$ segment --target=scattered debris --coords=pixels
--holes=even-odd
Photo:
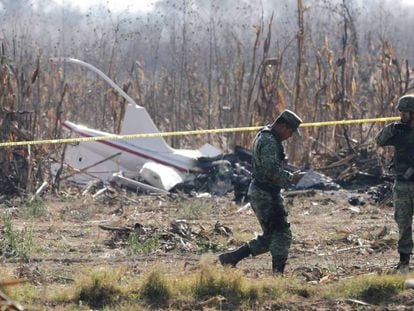
[[[121,227],[104,225],[99,225],[100,228],[107,231],[111,231],[114,235],[114,239],[126,239],[133,233],[139,235],[144,235],[148,233],[149,231],[147,227],[147,229],[143,227],[140,223],[136,223],[133,227],[119,226]]]
[[[392,206],[392,183],[388,181],[384,181],[384,183],[382,184],[370,187],[367,192],[369,194],[372,201],[377,204],[380,205]]]
[[[232,230],[227,226],[222,225],[219,221],[217,221],[214,227],[214,232],[215,232],[223,236],[228,237],[232,236]]]
[[[111,181],[116,183],[121,186],[127,187],[127,188],[135,191],[136,193],[138,189],[139,189],[150,192],[165,194],[168,194],[169,192],[165,190],[157,188],[148,184],[140,182],[139,181],[128,178],[122,175],[122,173],[123,172],[113,173]]]
[[[82,195],[84,196],[90,193],[93,193],[97,191],[97,189],[102,188],[104,184],[102,183],[104,182],[98,179],[96,179],[94,180],[89,181],[86,185],[82,190]]]
[[[215,236],[223,236],[228,238],[232,236],[232,231],[229,227],[217,222],[212,229],[208,231],[203,227],[200,226],[200,230],[196,230],[185,220],[175,220],[170,223],[169,228],[163,229],[157,228],[153,226],[144,226],[141,224],[137,223],[133,226],[122,226],[98,225],[102,229],[111,232],[111,238],[104,243],[112,248],[119,247],[124,247],[126,242],[131,235],[134,235],[143,242],[151,238],[156,238],[159,242],[159,249],[166,252],[176,249],[181,249],[185,251],[194,251],[201,248],[205,250],[218,247],[213,241]]]
[[[139,182],[140,178],[153,187],[167,191],[172,191],[176,186],[181,185],[181,189],[185,189],[200,192],[206,191],[214,195],[223,195],[234,190],[236,203],[246,203],[248,187],[251,179],[251,151],[237,145],[233,154],[223,155],[221,151],[213,146],[206,144],[198,150],[182,150],[171,148],[161,136],[155,137],[135,138],[127,141],[122,139],[92,141],[69,146],[65,152],[65,163],[76,172],[69,175],[70,179],[80,183],[85,183],[95,177],[104,182],[111,180],[123,184],[145,187],[134,183],[133,179]],[[139,133],[148,134],[159,132],[145,108],[138,105],[117,85],[102,72],[91,65],[75,59],[67,58],[57,58],[52,61],[71,63],[85,67],[95,72],[115,89],[128,102],[120,133],[122,135],[135,134]],[[338,185],[330,178],[314,171],[309,171],[297,186],[297,189],[339,189]],[[73,136],[79,136],[96,137],[113,135],[67,121],[62,126]],[[326,167],[331,168],[345,164],[355,156],[351,155]],[[57,162],[52,168],[52,172],[57,175],[62,165]],[[118,174],[123,171],[122,177]],[[85,194],[90,190],[85,189]],[[158,191],[150,187],[150,190]]]
[[[346,299],[343,301],[357,305],[364,306],[371,306],[371,305],[365,302],[359,300],[353,299]]]
[[[300,180],[296,185],[296,189],[308,189],[313,188],[311,189],[332,190],[337,190],[341,188],[339,185],[334,182],[331,178],[312,170],[311,170],[306,172],[306,173]]]
[[[365,201],[358,196],[353,196],[348,199],[348,203],[354,206],[363,206],[367,203]]]
[[[292,276],[302,279],[307,282],[313,283],[317,283],[321,282],[322,278],[324,281],[322,282],[326,282],[326,278],[330,278],[330,274],[326,274],[323,270],[316,266],[312,267],[308,267],[304,266],[303,267],[299,267],[295,268],[292,272]]]
[[[404,288],[407,289],[414,289],[414,279],[406,279],[404,282]]]
[[[29,201],[30,202],[34,201],[37,198],[46,190],[48,186],[48,182],[44,181],[40,187],[39,187],[35,193],[31,198]]]
[[[177,234],[187,239],[191,239],[191,228],[187,221],[185,220],[176,220],[171,223],[171,227],[170,231],[173,233]]]
[[[308,189],[310,190],[298,190],[286,191],[284,192],[284,196],[285,198],[296,197],[310,197],[315,195],[316,193],[317,192],[313,189]]]
[[[251,202],[247,203],[241,207],[235,212],[237,213],[241,213],[249,209],[250,207],[251,209],[251,205],[250,203]]]
[[[335,156],[331,158],[331,163],[327,154],[323,157],[327,161],[325,165],[315,169],[318,171],[323,171],[329,176],[338,184],[343,187],[350,188],[369,185],[374,186],[383,183],[383,169],[382,165],[378,159],[376,152],[376,148],[375,144],[359,144],[356,141],[352,143],[358,144],[350,148],[345,149],[347,150],[340,150],[335,152]]]

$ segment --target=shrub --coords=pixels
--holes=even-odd
[[[39,217],[44,216],[47,214],[47,207],[44,201],[40,198],[35,198],[34,200],[30,201],[29,200],[26,204],[25,214],[30,218],[35,218]]]
[[[225,273],[221,272],[211,267],[203,266],[200,272],[195,283],[195,290],[194,290],[196,298],[206,298],[220,295],[225,297],[229,299],[241,299],[246,298],[249,291],[241,274],[231,271],[227,271],[227,268]]]
[[[112,304],[118,301],[121,295],[121,290],[114,285],[116,281],[113,276],[117,273],[105,272],[93,272],[89,277],[84,283],[79,285],[78,295],[75,298],[86,303],[93,308],[103,308],[104,306]]]
[[[144,281],[140,289],[140,293],[141,297],[151,303],[160,304],[167,304],[172,296],[172,290],[170,285],[166,278],[162,274],[158,269],[154,269],[154,270],[150,272]]]
[[[29,257],[31,252],[33,248],[33,229],[32,224],[30,227],[26,227],[23,231],[19,233],[13,226],[10,215],[3,218],[4,226],[4,234],[0,244],[1,249],[0,250],[3,255],[7,257],[20,257],[25,258]]]
[[[365,276],[340,282],[327,289],[324,296],[331,298],[356,298],[372,304],[380,304],[389,300],[395,295],[402,291],[404,287],[404,279],[399,275],[382,275],[380,276]]]
[[[147,254],[152,252],[160,247],[160,243],[158,237],[154,236],[152,236],[144,240],[141,239],[139,235],[135,234],[130,234],[127,240],[127,242],[129,253],[133,255],[138,254],[143,254],[141,253]]]

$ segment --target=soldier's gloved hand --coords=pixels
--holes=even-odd
[[[293,184],[297,184],[302,177],[307,173],[305,172],[303,172],[299,170],[292,172],[292,182]]]
[[[394,123],[394,125],[393,126],[395,131],[403,133],[404,132],[408,132],[411,128],[410,124],[406,123],[405,123],[397,122],[399,123]]]

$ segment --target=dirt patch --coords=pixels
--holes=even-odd
[[[226,249],[240,245],[262,231],[251,209],[236,205],[230,195],[226,197],[138,196],[128,193],[122,193],[117,196],[95,199],[90,196],[84,196],[75,191],[63,192],[58,196],[46,198],[34,205],[17,199],[2,205],[2,270],[4,276],[29,279],[37,296],[51,287],[66,287],[74,284],[82,271],[99,267],[125,270],[129,276],[139,277],[155,264],[162,265],[167,274],[173,274],[180,270],[188,273],[207,257],[208,264],[216,266],[215,257]],[[286,201],[293,233],[293,242],[287,267],[287,277],[316,286],[320,284],[336,282],[359,275],[388,273],[397,261],[396,244],[397,234],[391,207],[379,205],[371,200],[368,194],[359,192],[315,190],[310,196],[288,196]],[[269,253],[260,256],[243,260],[238,266],[244,277],[258,280],[271,276],[271,259]],[[306,309],[314,304],[330,307],[332,302],[327,299],[323,301],[296,301],[289,298],[287,305]],[[28,299],[19,302],[39,309],[36,303],[47,304],[49,298]],[[356,195],[367,203],[355,207],[349,203],[349,198]],[[302,291],[302,297],[311,299]],[[67,303],[62,303],[60,307],[64,309]],[[94,306],[100,306],[98,302],[94,300]],[[55,301],[50,309],[56,308]],[[14,233],[15,239],[10,241]],[[112,286],[108,290],[115,291]]]

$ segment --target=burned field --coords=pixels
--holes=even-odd
[[[85,142],[77,138],[69,144],[47,148],[43,146],[3,148],[0,153],[2,195],[0,209],[2,220],[0,242],[2,269],[1,297],[10,310],[81,310],[98,309],[113,310],[168,309],[187,310],[224,309],[228,310],[297,309],[321,308],[346,310],[358,308],[373,309],[383,307],[390,309],[410,308],[414,300],[414,294],[404,287],[405,277],[392,273],[395,266],[397,234],[394,222],[389,177],[384,174],[389,151],[377,152],[371,141],[365,142],[350,139],[345,130],[346,147],[333,150],[320,141],[321,149],[310,149],[296,139],[286,148],[294,164],[300,151],[309,157],[300,167],[288,163],[285,168],[293,172],[301,168],[306,173],[296,186],[291,185],[284,193],[293,231],[293,241],[285,277],[272,277],[270,254],[244,260],[236,269],[224,268],[217,263],[217,256],[228,249],[237,247],[262,232],[245,196],[251,177],[251,155],[249,150],[237,144],[232,153],[225,153],[209,144],[197,149],[174,149],[161,137],[108,140]],[[130,100],[119,134],[160,132],[145,109]],[[27,134],[35,124],[29,114],[13,112],[3,121],[4,139],[16,142],[35,138]],[[66,121],[58,128],[80,136],[94,138],[108,133]]]
[[[294,238],[285,278],[272,277],[270,255],[264,255],[242,261],[236,269],[223,268],[216,262],[217,254],[229,248],[238,246],[260,232],[260,227],[249,206],[235,204],[233,192],[220,198],[206,193],[189,195],[178,193],[167,195],[138,195],[119,189],[113,189],[99,195],[93,192],[82,194],[82,189],[68,188],[55,196],[48,195],[30,202],[23,202],[16,198],[2,204],[2,279],[22,279],[27,283],[3,288],[9,297],[31,310],[65,310],[97,308],[108,310],[133,310],[137,308],[178,309],[305,309],[315,307],[349,310],[360,307],[370,309],[382,306],[393,309],[403,306],[409,307],[414,296],[410,290],[403,290],[404,278],[391,273],[397,260],[395,249],[397,234],[393,218],[393,208],[384,200],[379,202],[375,199],[380,191],[378,187],[369,190],[327,190],[286,191],[285,196]]]
[[[142,152],[150,145],[143,139],[134,141],[130,154],[139,154],[137,158],[126,157],[118,150],[100,148],[99,142],[74,144],[56,150],[44,148],[7,148],[2,150],[3,192],[0,211],[2,219],[0,246],[4,284],[1,288],[4,302],[12,310],[85,310],[94,309],[117,310],[158,309],[196,310],[219,309],[223,310],[300,309],[318,308],[348,310],[359,308],[373,309],[383,307],[394,309],[412,306],[414,294],[404,287],[405,278],[395,273],[397,235],[391,200],[391,183],[383,173],[388,152],[379,153],[369,144],[358,144],[347,138],[347,148],[328,153],[312,151],[312,162],[300,167],[307,172],[296,186],[291,185],[284,193],[293,235],[293,240],[285,278],[272,276],[270,254],[243,260],[236,269],[224,268],[217,262],[217,256],[230,248],[238,247],[262,232],[245,195],[251,178],[251,155],[248,149],[236,145],[234,152],[225,154],[212,147],[184,151],[171,148],[163,139],[153,140],[151,155],[156,162],[164,161],[170,169],[151,164]],[[143,107],[128,105],[129,112],[124,124],[127,128],[136,117],[149,123],[151,119]],[[179,175],[178,163],[186,163],[192,175]],[[99,136],[103,133],[78,125],[77,130]],[[23,128],[17,128],[14,134],[20,140],[25,140]],[[118,169],[120,165],[136,175],[127,177]],[[287,170],[295,171],[300,168],[288,163]],[[137,170],[139,159],[143,168]],[[149,132],[159,130],[154,126]],[[75,180],[82,176],[88,179]]]
[[[397,259],[397,229],[393,216],[389,170],[392,150],[377,148],[373,139],[384,123],[371,121],[395,122],[397,99],[414,90],[412,41],[408,40],[414,19],[404,1],[327,1],[185,0],[181,1],[155,0],[149,12],[112,11],[102,4],[83,12],[68,4],[62,7],[55,1],[1,1],[2,33],[0,39],[0,219],[0,310],[298,310],[413,309],[414,293],[405,282],[407,277],[393,273]],[[249,147],[258,128],[270,123],[284,109],[290,109],[303,118],[302,138],[294,136],[285,147],[289,171],[307,171],[301,181],[284,192],[293,239],[285,277],[273,277],[270,254],[244,259],[235,269],[222,267],[217,261],[218,254],[241,245],[262,231],[245,195],[251,178]],[[92,140],[107,135],[112,138]],[[164,138],[166,131],[175,134]]]

